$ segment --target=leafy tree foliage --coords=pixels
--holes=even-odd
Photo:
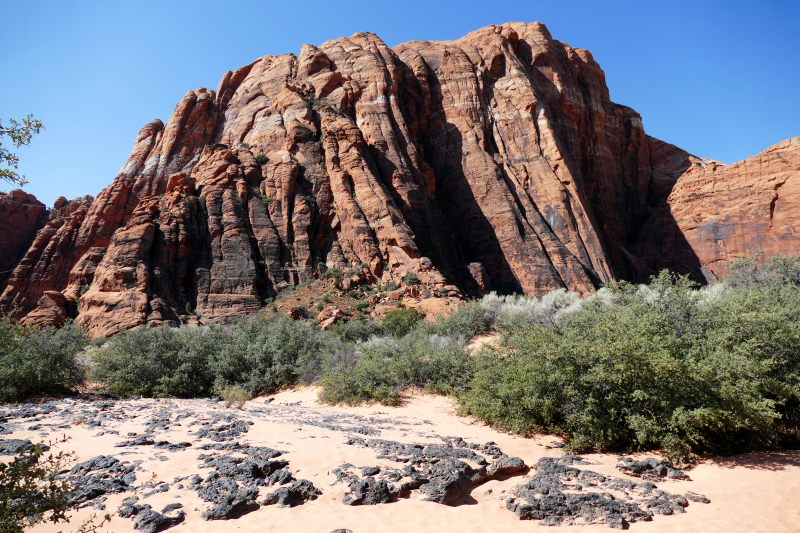
[[[800,292],[791,281],[799,261],[795,258],[776,260],[762,268],[752,264],[736,265],[729,281],[698,291],[689,280],[663,271],[648,287],[623,283],[605,296],[584,301],[581,311],[561,317],[558,328],[533,325],[506,332],[500,347],[484,351],[468,393],[460,400],[463,411],[480,417],[496,427],[523,434],[544,431],[568,435],[572,449],[618,450],[661,449],[676,459],[705,451],[728,453],[777,445],[800,427]]]
[[[0,316],[0,402],[20,401],[38,393],[72,389],[84,383],[85,370],[78,360],[78,355],[89,341],[84,331],[69,320],[61,328],[47,327],[41,328],[21,326],[13,321],[10,315]]]
[[[65,478],[58,479],[57,473],[73,460],[73,455],[62,451],[56,454],[48,453],[50,447],[40,443],[26,448],[9,463],[0,462],[0,531],[7,533],[22,533],[24,528],[43,522],[68,522],[69,498],[72,488]],[[63,443],[65,440],[61,440],[51,445]]]
[[[403,310],[398,310],[387,313],[382,322],[382,328],[384,332],[397,337],[401,337],[409,333],[415,324],[425,317],[415,309],[405,309]]]
[[[12,143],[16,148],[29,145],[33,135],[38,133],[45,127],[41,121],[29,114],[20,122],[14,119],[10,119],[5,127],[0,120],[0,140],[4,136],[8,136]],[[0,143],[0,164],[5,164],[9,168],[0,168],[0,178],[16,185],[22,186],[28,183],[24,176],[20,176],[16,171],[18,167],[19,159],[15,154],[11,152]]]

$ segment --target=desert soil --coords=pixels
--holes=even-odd
[[[338,481],[334,470],[349,462],[351,472],[362,475],[362,467],[376,466],[388,471],[399,464],[378,456],[380,450],[358,444],[358,439],[383,439],[409,444],[440,444],[460,438],[462,443],[483,445],[493,441],[509,457],[519,457],[530,467],[543,457],[560,458],[564,453],[556,436],[523,438],[498,432],[470,418],[457,416],[452,399],[426,394],[413,394],[400,406],[333,407],[317,403],[317,388],[307,387],[251,400],[239,411],[215,400],[144,399],[119,401],[59,400],[50,414],[30,411],[21,419],[19,406],[0,406],[5,418],[0,439],[50,440],[66,434],[70,440],[60,448],[75,452],[80,462],[101,455],[112,455],[121,461],[142,461],[135,472],[137,485],[156,475],[156,482],[139,493],[139,504],[149,504],[155,512],[172,503],[182,504],[186,520],[168,530],[173,533],[231,531],[328,533],[339,528],[359,532],[526,532],[538,530],[539,522],[519,520],[505,505],[515,487],[529,480],[536,470],[503,476],[472,487],[460,505],[445,505],[424,500],[419,490],[389,504],[349,506],[342,503],[349,483]],[[707,458],[687,473],[692,480],[657,480],[658,489],[677,495],[690,491],[705,495],[711,503],[690,502],[683,514],[655,515],[651,521],[632,523],[630,529],[644,533],[651,531],[800,531],[800,450]],[[310,480],[323,493],[316,499],[294,507],[262,506],[233,520],[204,521],[200,514],[210,507],[189,484],[196,473],[203,479],[211,472],[199,455],[227,452],[198,450],[203,444],[237,443],[278,449],[293,478]],[[86,517],[116,509],[131,493],[107,494],[105,510],[95,509],[96,501],[74,514],[70,524],[40,525],[31,530],[37,533],[75,530]],[[590,465],[578,467],[608,476],[643,483],[615,469],[616,455],[590,454],[581,456]],[[141,435],[175,444],[188,441],[190,447],[159,448],[152,445],[114,447]],[[216,442],[196,434],[201,428],[241,431]],[[134,518],[114,518],[107,530],[118,533],[133,532]],[[609,531],[607,524],[560,526],[575,531]],[[276,487],[259,487],[259,502]],[[231,420],[253,424],[230,425]],[[636,459],[654,456],[641,454]]]

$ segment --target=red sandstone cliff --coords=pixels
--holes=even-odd
[[[0,292],[9,277],[22,256],[30,245],[37,232],[44,224],[47,215],[46,206],[40,202],[32,195],[17,189],[7,193],[0,192]]]
[[[729,168],[646,136],[638,113],[610,101],[603,72],[589,53],[554,40],[542,24],[511,23],[484,28],[453,42],[410,42],[390,49],[375,35],[362,33],[301,49],[300,55],[266,56],[224,76],[216,90],[188,91],[166,125],[157,119],[144,127],[118,177],[97,197],[59,204],[9,278],[0,300],[2,310],[17,306],[27,323],[54,323],[73,315],[96,336],[146,324],[177,324],[187,306],[204,322],[224,320],[258,310],[263,299],[314,276],[318,262],[344,269],[352,265],[360,283],[398,281],[413,271],[432,294],[476,295],[489,288],[539,295],[562,286],[583,295],[616,278],[640,280],[664,266],[695,275],[718,272],[727,258],[748,253],[756,231],[769,233],[768,251],[794,251],[798,242],[791,224],[791,207],[797,200],[798,151],[796,139]]]

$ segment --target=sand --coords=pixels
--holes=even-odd
[[[172,532],[290,532],[327,533],[342,527],[357,533],[400,532],[538,532],[538,521],[519,521],[504,505],[513,488],[534,473],[487,482],[472,489],[468,503],[453,507],[422,501],[420,496],[374,506],[344,506],[341,499],[348,487],[336,482],[332,471],[344,462],[360,467],[387,464],[377,458],[374,450],[346,444],[350,431],[359,424],[381,431],[378,438],[408,442],[442,442],[439,436],[460,437],[473,444],[495,441],[505,454],[522,458],[530,466],[542,457],[560,457],[564,451],[551,445],[560,441],[551,435],[528,439],[497,432],[474,420],[456,415],[452,399],[419,393],[408,397],[402,406],[335,407],[318,404],[316,388],[307,387],[249,401],[240,411],[211,400],[163,400],[143,399],[122,403],[115,420],[103,422],[102,428],[87,428],[85,423],[64,425],[64,416],[47,415],[31,423],[15,418],[11,433],[0,437],[42,440],[41,430],[26,430],[35,422],[49,431],[45,439],[65,434],[71,439],[61,448],[75,452],[81,461],[102,454],[128,461],[143,460],[136,482],[143,482],[153,473],[171,485],[170,490],[142,500],[158,510],[168,503],[182,503],[187,514],[185,522],[168,530]],[[193,490],[176,488],[173,477],[209,473],[199,468],[199,441],[190,433],[198,428],[189,425],[190,417],[156,434],[156,440],[193,442],[196,447],[172,453],[155,450],[150,446],[115,449],[114,444],[127,440],[127,432],[144,433],[143,424],[164,407],[193,410],[197,416],[231,412],[254,422],[238,441],[282,450],[294,477],[308,479],[324,492],[318,499],[293,508],[264,507],[234,520],[206,522],[199,516],[208,506]],[[692,481],[658,481],[660,490],[682,494],[688,491],[704,494],[711,500],[711,504],[691,503],[684,514],[654,517],[652,521],[631,524],[631,530],[643,532],[800,531],[800,451],[747,454],[706,460],[688,472]],[[87,516],[107,512],[88,508],[75,513],[70,524],[38,524],[32,532],[74,531]],[[613,467],[618,455],[589,454],[582,457],[594,464],[588,468],[602,474],[628,478]],[[134,531],[132,519],[115,518],[106,530],[121,533]],[[332,416],[341,423],[343,431],[308,425]],[[610,531],[606,525],[560,526],[568,531]],[[92,405],[79,401],[67,405],[77,420]],[[114,510],[126,495],[119,494],[108,497],[107,510]],[[274,489],[262,488],[261,495]],[[61,427],[47,429],[54,422]]]

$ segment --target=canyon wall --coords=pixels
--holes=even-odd
[[[320,265],[342,269],[353,283],[398,283],[412,298],[422,296],[401,282],[406,273],[415,273],[429,297],[478,296],[489,289],[537,296],[562,287],[583,295],[617,279],[643,281],[664,266],[703,280],[719,275],[730,258],[749,254],[752,245],[783,253],[797,249],[791,209],[798,200],[798,139],[788,141],[731,167],[700,158],[645,134],[639,114],[610,100],[604,74],[589,52],[555,41],[542,24],[512,23],[484,28],[451,42],[416,41],[389,48],[374,34],[363,33],[300,49],[300,55],[265,56],[223,77],[216,91],[201,88],[186,94],[165,126],[159,119],[141,129],[131,154],[112,184],[94,199],[58,200],[46,221],[31,211],[15,237],[8,261],[13,272],[3,280],[0,308],[34,324],[56,324],[72,316],[96,337],[143,325],[179,324],[190,311],[194,322],[224,321],[257,311],[267,298],[317,275]],[[0,214],[11,204],[0,199]]]

